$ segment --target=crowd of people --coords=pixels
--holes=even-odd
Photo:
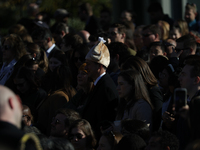
[[[69,12],[64,9],[57,9],[54,15],[55,23],[51,25],[46,12],[39,12],[39,6],[32,2],[28,7],[28,17],[20,19],[18,23],[10,27],[7,35],[1,37],[0,101],[0,149],[12,150],[16,149],[57,150],[120,150],[124,149],[137,150],[184,150],[196,150],[200,148],[199,140],[200,136],[200,31],[200,25],[196,5],[187,3],[185,7],[185,19],[174,20],[164,13],[160,4],[155,2],[149,5],[148,12],[151,18],[152,24],[148,25],[136,25],[134,15],[131,11],[125,10],[121,13],[120,22],[116,23],[111,22],[112,15],[110,10],[106,8],[101,10],[99,20],[94,15],[90,3],[84,3],[79,6],[79,17],[85,24],[85,29],[79,31],[68,25]],[[180,108],[176,107],[176,101],[175,92],[178,87],[187,92],[185,100],[182,95],[179,101],[186,102]]]

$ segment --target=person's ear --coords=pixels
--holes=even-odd
[[[162,54],[165,56],[167,56],[167,53],[165,52]]]
[[[122,38],[125,39],[126,35],[125,33],[122,33]]]
[[[196,77],[195,78],[195,83],[198,84],[200,83],[200,77],[198,76]]]
[[[62,29],[61,34],[63,38],[66,34]]]
[[[155,39],[160,40],[160,38],[158,34],[156,33],[157,34],[153,34],[155,35]]]
[[[8,99],[9,106],[12,110],[14,108],[13,99],[11,98]]]

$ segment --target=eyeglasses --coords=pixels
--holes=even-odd
[[[83,57],[74,57],[74,61],[77,62],[79,59],[82,63],[83,62],[85,61],[85,58]]]
[[[75,134],[70,134],[69,136],[69,140],[71,140],[75,137],[79,140],[83,138],[83,135],[79,133]]]
[[[143,37],[150,37],[148,36],[153,35],[153,33],[148,33],[150,34],[142,34]]]
[[[9,45],[3,45],[2,48],[6,50],[10,50],[11,48],[11,46]]]

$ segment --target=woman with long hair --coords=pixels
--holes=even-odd
[[[44,77],[43,78],[42,86],[47,93],[50,93],[58,89],[58,86],[57,89],[55,89],[56,79],[55,81],[56,72],[53,70],[56,70],[56,68],[62,65],[63,66],[68,66],[67,59],[64,52],[60,50],[55,50],[57,51],[52,51],[49,55],[48,60],[49,58],[49,62],[48,69]]]
[[[174,40],[176,40],[181,37],[185,35],[189,34],[189,30],[187,22],[184,20],[180,19],[176,21],[175,21],[173,26],[170,31],[170,36],[168,37]]]
[[[34,59],[38,61],[39,67],[46,73],[48,69],[48,59],[44,50],[43,52],[38,45],[34,43],[27,43],[26,48],[28,53],[29,52],[31,54]]]
[[[81,115],[84,108],[85,104],[90,93],[92,92],[93,88],[94,82],[88,75],[87,69],[86,71],[85,69],[86,63],[84,63],[80,66],[79,71],[79,72],[77,76],[77,84],[78,82],[77,88],[76,86],[77,91],[76,95],[73,97],[69,103],[67,103],[66,107],[72,109],[76,109],[74,110],[78,111]]]
[[[50,84],[50,88],[48,97],[43,101],[38,109],[38,124],[37,124],[40,131],[47,135],[50,135],[51,123],[52,119],[54,116],[56,111],[61,108],[68,103],[71,99],[76,93],[75,89],[71,86],[71,81],[72,79],[71,72],[68,66],[62,65],[60,65],[53,70],[51,80],[49,80]]]
[[[162,35],[161,39],[163,40],[167,40],[169,38],[170,24],[168,22],[161,20],[158,21],[158,26],[160,27],[161,31],[161,37]]]
[[[47,94],[43,89],[39,87],[40,85],[40,83],[35,76],[34,71],[29,69],[30,68],[25,67],[21,67],[16,74],[14,78],[14,83],[18,93],[22,101],[22,104],[26,105],[30,108],[33,115],[35,118],[36,113],[36,109],[39,104],[40,104],[42,100],[46,98]]]
[[[87,120],[83,119],[79,119],[79,120],[74,121],[74,123],[70,126],[68,136],[69,141],[71,142],[75,149],[76,150],[90,150],[94,149],[94,148],[96,144],[96,140],[92,129],[90,124]]]
[[[146,86],[144,82],[140,73],[136,70],[127,70],[121,72],[118,77],[118,86],[117,88],[120,99],[120,102],[118,107],[116,120],[132,119],[136,119],[144,121],[149,124],[150,124],[151,127],[152,121],[152,114],[153,106],[151,103]]]
[[[153,131],[158,130],[160,126],[162,116],[161,111],[162,113],[163,96],[161,91],[158,85],[158,82],[156,78],[152,72],[148,64],[142,59],[138,57],[130,57],[122,64],[121,69],[124,70],[130,69],[134,69],[140,72],[141,75],[148,91],[151,102],[154,108],[153,113]]]
[[[1,67],[0,74],[0,84],[2,85],[6,84],[5,83],[9,78],[12,74],[14,69],[14,66],[19,59],[24,55],[26,54],[26,50],[24,44],[22,40],[19,36],[14,34],[10,34],[2,38],[1,42],[2,44],[2,50],[3,66]]]

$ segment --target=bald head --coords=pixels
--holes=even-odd
[[[0,108],[3,104],[4,106],[9,98],[10,97],[15,97],[15,94],[8,88],[4,86],[1,86],[0,84]]]
[[[90,33],[85,30],[82,30],[78,32],[78,35],[82,37],[80,38],[82,38],[84,43],[89,43],[89,41]]]
[[[21,126],[22,108],[21,102],[19,97],[15,95],[13,91],[12,92],[9,88],[0,85],[0,120],[3,121],[8,122],[18,127],[19,129]]]

